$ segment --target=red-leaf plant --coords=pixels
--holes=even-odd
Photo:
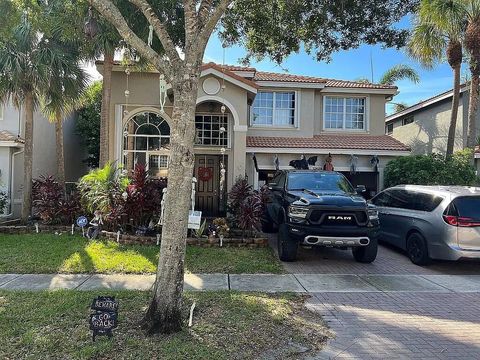
[[[261,231],[261,219],[263,215],[264,208],[261,194],[254,192],[247,197],[240,205],[239,210],[236,216],[235,215],[237,225],[243,232],[244,237],[246,232],[251,233],[255,231]]]

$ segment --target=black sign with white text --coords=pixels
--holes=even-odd
[[[93,341],[95,341],[96,336],[100,336],[105,335],[109,337],[113,336],[113,329],[117,328],[118,324],[118,302],[116,302],[114,297],[106,296],[99,296],[93,300],[91,307],[95,312],[90,315],[90,328],[93,332]]]

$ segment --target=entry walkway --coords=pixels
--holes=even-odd
[[[185,274],[185,290],[201,291],[206,290],[221,290],[277,292],[318,293],[388,293],[392,292],[425,293],[461,293],[480,292],[480,275],[391,275],[369,274],[359,275],[343,274],[285,274],[281,275],[271,274]],[[128,275],[116,274],[108,275],[96,274],[92,275],[84,274],[0,274],[0,290],[52,290],[56,289],[87,290],[105,289],[148,290],[152,287],[155,280],[155,275]]]

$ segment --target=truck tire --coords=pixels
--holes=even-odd
[[[417,232],[412,232],[414,233],[410,234],[407,240],[407,252],[408,256],[413,263],[420,266],[428,265],[431,261],[428,252],[428,248],[425,239],[421,234]]]
[[[268,220],[262,219],[262,232],[265,233],[274,233],[278,232],[278,228],[276,228],[275,224],[269,218]]]
[[[374,261],[376,259],[378,250],[378,241],[376,238],[372,238],[367,246],[353,248],[352,251],[353,256],[357,262],[364,263],[370,263]]]
[[[298,244],[296,240],[289,234],[287,225],[282,223],[279,227],[277,243],[278,247],[279,260],[286,262],[291,262],[295,261],[297,256]]]

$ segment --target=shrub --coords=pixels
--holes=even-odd
[[[248,181],[244,178],[239,177],[236,181],[232,187],[228,195],[228,203],[229,211],[233,214],[237,214],[242,203],[246,198],[252,194],[252,186],[248,184]]]
[[[126,189],[126,198],[124,197],[125,202],[124,204],[125,212],[129,219],[133,221],[133,226],[147,226],[152,218],[159,216],[161,209],[161,202],[163,195],[163,190],[167,185],[167,181],[164,179],[153,178],[149,176],[144,165],[137,164],[130,179],[130,183]]]
[[[264,207],[264,192],[256,192],[252,191],[252,186],[248,184],[247,180],[243,178],[239,178],[233,186],[228,196],[229,201],[228,208],[233,217],[231,220],[233,226],[243,230],[244,234],[247,231],[260,231]]]
[[[8,201],[8,197],[6,192],[2,191],[0,191],[0,214],[3,214],[5,210]]]
[[[129,180],[121,170],[115,164],[107,163],[104,168],[94,169],[80,179],[78,186],[82,204],[88,212],[92,213],[96,210],[100,210],[104,214],[108,214],[112,212],[112,216],[117,217],[119,208],[118,205],[122,205],[122,196],[129,184]]]
[[[475,169],[471,163],[473,157],[471,150],[467,149],[455,153],[450,159],[445,160],[443,156],[438,154],[424,155],[415,155],[398,158],[389,162],[385,168],[384,177],[385,188],[401,184],[434,185],[473,185],[478,180],[475,174]]]
[[[99,166],[100,131],[101,95],[102,97],[102,82],[98,81],[91,84],[85,93],[82,99],[82,107],[77,112],[76,127],[75,131],[85,146],[88,156],[87,158],[83,160],[90,167],[95,168]]]
[[[34,180],[32,186],[32,198],[35,216],[37,216],[44,222],[48,224],[70,224],[74,223],[75,219],[80,212],[79,194],[73,193],[67,198],[65,195],[61,186],[53,176],[40,176],[39,178]]]

